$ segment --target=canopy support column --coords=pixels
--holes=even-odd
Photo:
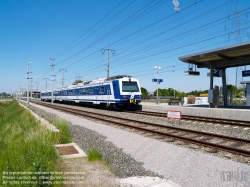
[[[210,65],[210,88],[208,89],[213,90],[213,66],[211,62]],[[213,106],[213,104],[211,103],[209,103],[209,108],[212,108]]]
[[[226,68],[224,69],[222,69],[222,79],[223,93],[223,97],[224,107],[227,107],[228,105],[227,89],[226,78]]]

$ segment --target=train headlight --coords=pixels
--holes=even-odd
[[[141,95],[140,95],[137,97],[141,99]]]

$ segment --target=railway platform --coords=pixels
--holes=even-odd
[[[172,110],[181,111],[181,114],[186,115],[198,116],[203,117],[207,117],[223,119],[241,120],[246,121],[250,121],[250,106],[230,106],[228,107],[220,106],[217,108],[211,108],[210,109],[208,105],[184,105],[178,106],[168,105],[167,103],[163,103],[157,104],[154,102],[141,102],[140,104],[141,106],[141,110],[144,111],[160,112],[164,113],[168,110]]]

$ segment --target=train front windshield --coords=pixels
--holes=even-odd
[[[134,82],[122,81],[122,91],[125,92],[139,92],[139,88],[138,87],[137,82]]]

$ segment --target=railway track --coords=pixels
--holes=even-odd
[[[250,122],[248,121],[235,120],[225,119],[214,118],[206,117],[192,116],[186,115],[182,115],[182,120],[188,120],[201,122],[212,123],[227,125],[234,126],[246,127],[250,128]],[[167,114],[165,113],[161,113],[146,111],[137,111],[133,112],[129,111],[125,111],[129,113],[134,113],[143,115],[147,115],[157,117],[162,117],[166,118],[167,116]]]
[[[233,154],[247,156],[245,157],[250,157],[250,140],[223,135],[193,130],[170,126],[153,123],[120,117],[104,114],[86,111],[74,108],[70,108],[69,106],[56,105],[44,102],[33,102],[38,104],[59,110],[65,112],[80,116],[86,117],[104,122],[110,123],[116,125],[117,125],[138,131],[141,133],[146,133],[147,135],[156,137],[171,142],[176,141],[180,141],[186,144],[194,144],[199,147],[204,147],[208,150],[206,151],[215,153],[221,150],[224,151],[229,152]]]

